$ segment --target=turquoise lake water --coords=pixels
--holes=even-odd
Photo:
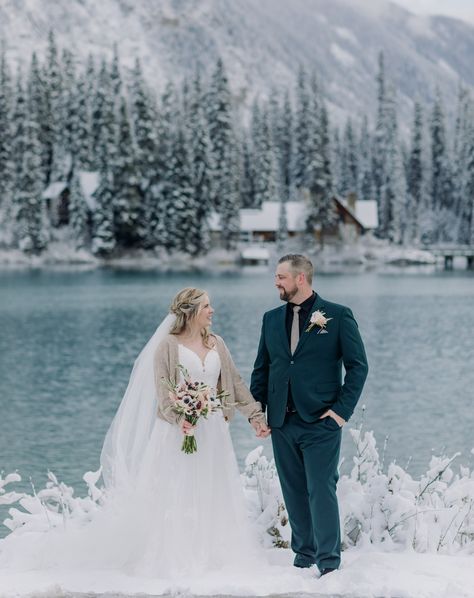
[[[0,271],[0,469],[7,473],[17,469],[25,481],[17,488],[30,490],[30,476],[37,490],[45,485],[47,469],[75,488],[78,495],[86,494],[83,472],[97,469],[103,438],[127,385],[134,360],[165,314],[172,296],[183,286],[199,286],[209,291],[215,311],[213,329],[224,337],[245,380],[249,380],[255,355],[263,312],[280,304],[272,272],[260,269],[226,274],[166,274],[106,269],[90,271]],[[325,298],[351,306],[356,317],[367,349],[370,370],[364,393],[348,426],[356,426],[364,418],[364,427],[373,430],[380,448],[388,435],[385,462],[395,460],[415,476],[426,471],[431,455],[462,453],[457,462],[473,467],[474,381],[474,274],[460,271],[430,273],[404,272],[318,275],[312,287]],[[241,467],[248,452],[260,443],[244,419],[238,416],[231,426],[236,452]],[[353,445],[346,427],[343,436],[341,474],[352,467]],[[272,455],[269,439],[263,442],[267,455]],[[0,511],[2,521],[7,510]]]

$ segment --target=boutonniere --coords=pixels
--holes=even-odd
[[[316,326],[320,327],[317,334],[325,334],[328,332],[325,328],[327,324],[333,318],[326,318],[325,313],[319,310],[317,310],[311,314],[310,323],[305,332],[309,332]]]

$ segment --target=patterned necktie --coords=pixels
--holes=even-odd
[[[293,307],[293,318],[291,330],[290,340],[290,344],[291,354],[293,354],[297,346],[299,339],[299,312],[301,308],[298,304]]]

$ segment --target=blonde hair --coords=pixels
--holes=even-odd
[[[171,304],[170,309],[171,313],[176,314],[176,319],[170,331],[170,334],[178,335],[184,331],[195,319],[199,313],[202,305],[202,298],[208,293],[204,290],[191,287],[187,287],[178,292]],[[212,348],[210,337],[211,336],[210,327],[206,327],[201,332],[204,345],[209,348]]]

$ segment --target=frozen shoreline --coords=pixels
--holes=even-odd
[[[185,254],[177,254],[169,255],[165,252],[157,252],[150,250],[137,250],[124,253],[120,256],[106,259],[96,257],[86,250],[75,251],[65,243],[55,241],[41,256],[29,256],[18,250],[0,250],[0,269],[19,270],[38,269],[90,270],[104,268],[140,270],[173,271],[182,272],[217,268],[222,269],[237,269],[241,267],[239,250],[229,251],[221,249],[214,249],[204,256],[193,258]],[[419,266],[426,268],[436,268],[437,259],[429,252],[416,248],[390,246],[385,243],[373,240],[369,242],[341,247],[326,246],[322,251],[310,250],[306,252],[318,266],[318,270],[330,272],[345,269],[359,271],[390,266],[400,268]],[[296,252],[306,253],[303,247],[288,247],[278,251],[274,244],[267,244],[265,247],[269,254],[269,264],[273,263],[281,253]]]

